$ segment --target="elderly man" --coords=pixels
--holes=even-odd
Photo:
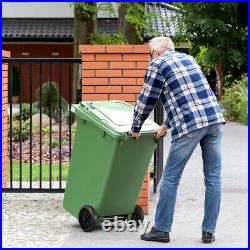
[[[202,239],[204,243],[212,243],[215,239],[214,234],[217,220],[220,208],[221,192],[221,141],[223,126],[225,121],[218,105],[217,100],[208,83],[201,69],[192,56],[175,51],[174,45],[170,38],[164,37],[155,37],[150,42],[151,56],[152,60],[149,64],[145,77],[145,82],[134,109],[134,113],[132,126],[130,134],[137,139],[140,137],[140,130],[143,123],[153,109],[159,97],[160,98],[166,112],[166,121],[160,126],[155,135],[157,139],[164,135],[170,127],[172,130],[172,138],[171,147],[163,174],[160,189],[159,200],[157,206],[154,225],[149,233],[141,235],[142,240],[150,241],[169,242],[175,207],[177,190],[182,173],[185,166],[197,145],[200,144],[202,152],[204,178],[206,190],[205,192],[204,215],[202,226]]]

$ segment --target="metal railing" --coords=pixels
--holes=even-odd
[[[8,89],[9,93],[9,163],[9,174],[8,187],[1,189],[5,192],[36,192],[40,193],[45,192],[64,192],[65,189],[62,185],[62,140],[63,136],[62,125],[62,104],[63,92],[68,94],[68,106],[70,110],[72,103],[72,68],[73,64],[81,64],[81,58],[3,58],[2,62],[8,64],[9,68],[9,85]],[[33,144],[34,140],[32,132],[33,130],[32,118],[33,98],[32,94],[34,91],[33,80],[36,76],[38,82],[39,94],[38,99],[42,100],[42,88],[43,82],[48,81],[49,83],[49,102],[51,105],[52,99],[52,83],[54,80],[53,75],[57,75],[59,91],[59,98],[58,102],[59,106],[59,150],[58,155],[59,159],[58,163],[59,167],[56,179],[57,179],[58,184],[57,188],[53,187],[53,175],[52,138],[52,104],[49,108],[49,150],[48,154],[49,158],[49,174],[47,186],[44,185],[43,176],[43,134],[42,121],[43,113],[41,104],[39,110],[39,138],[37,142],[39,145],[39,160],[38,164],[39,169],[38,180],[33,181],[33,152]],[[19,167],[19,176],[18,181],[13,180],[13,163],[17,166],[17,162],[13,162],[13,107],[12,99],[13,85],[13,66],[18,66],[20,79],[19,104],[19,113],[20,117],[19,124],[19,157],[18,161]],[[24,187],[23,172],[23,161],[22,157],[23,153],[22,127],[24,126],[24,122],[22,119],[22,110],[24,92],[28,91],[29,115],[29,164],[29,182],[25,181],[25,185]],[[162,175],[163,167],[163,140],[159,140],[157,147],[154,153],[154,167],[153,171],[150,175],[153,180],[153,189],[156,193],[158,184]],[[71,155],[72,139],[72,115],[69,111],[68,116],[68,142],[69,152],[68,159]],[[158,102],[154,111],[155,122],[162,125],[163,119],[163,111],[161,103]],[[24,84],[23,77],[25,73],[28,84],[27,88],[24,88]],[[47,77],[45,80],[43,76],[45,67],[47,70]],[[63,68],[63,65],[69,65],[67,73]],[[34,73],[34,65],[38,65],[38,70]],[[63,74],[68,73],[66,79],[63,79]],[[26,72],[24,72],[24,68],[26,65]]]
[[[163,170],[163,164],[164,166],[163,157],[163,152],[164,146],[163,148],[164,140],[163,138],[162,138],[158,141],[157,146],[154,152],[154,168],[152,173],[151,174],[151,178],[153,178],[153,192],[156,193],[157,191],[157,187],[159,183],[162,176]],[[154,109],[154,121],[158,124],[163,124],[164,120],[164,112],[162,103],[161,103],[159,99]]]
[[[3,192],[64,192],[64,188],[62,186],[62,100],[63,96],[61,92],[68,93],[68,135],[69,159],[71,155],[72,137],[72,132],[71,128],[72,124],[72,119],[70,110],[72,103],[72,69],[73,64],[81,64],[81,58],[3,58],[2,63],[8,64],[9,80],[9,120],[9,167],[9,178],[7,187],[3,188]],[[53,95],[52,90],[52,82],[55,81],[55,75],[58,82],[59,94],[59,98],[58,102],[59,108],[59,143],[58,147],[59,149],[58,176],[57,180],[58,184],[56,188],[53,187],[52,182],[53,181],[52,174],[53,169],[52,164],[52,110],[52,99]],[[13,66],[18,67],[19,77],[20,77],[19,104],[17,104],[19,107],[19,143],[19,159],[18,163],[15,160],[15,167],[19,163],[19,171],[14,172],[19,172],[19,176],[18,180],[13,181],[13,147],[17,147],[16,143],[13,145],[13,107],[12,99],[13,87]],[[49,82],[49,114],[49,171],[48,184],[45,188],[43,184],[43,133],[42,122],[43,116],[41,100],[42,100],[42,86],[44,81]],[[29,106],[29,181],[24,184],[23,177],[23,160],[22,158],[24,145],[23,140],[22,127],[24,126],[23,115],[23,96],[26,91],[30,92],[28,100]],[[39,139],[33,137],[32,113],[34,97],[32,93],[34,93],[33,79],[35,78],[39,83],[39,96],[37,97],[40,101],[39,114]],[[34,161],[33,156],[33,143],[39,143],[39,180],[36,180],[36,185],[34,185],[33,176],[33,165]],[[24,76],[29,85],[24,87]],[[38,65],[39,70],[34,71],[35,65]],[[63,79],[63,75],[67,75],[67,79]],[[46,72],[47,78],[43,76]],[[65,68],[69,70],[65,73]],[[24,66],[26,71],[24,73]]]

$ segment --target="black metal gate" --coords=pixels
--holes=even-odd
[[[162,137],[158,142],[154,154],[154,167],[153,172],[150,173],[151,177],[152,179],[153,177],[153,190],[155,194],[157,191],[157,187],[159,183],[162,176],[164,162],[163,161],[163,151],[164,147],[163,146],[164,142]],[[164,113],[163,106],[160,100],[158,100],[154,110],[154,121],[158,124],[160,125],[163,124],[164,120]]]
[[[80,71],[79,84],[81,86],[81,58],[5,58],[1,61],[8,64],[9,68],[9,120],[9,140],[8,144],[9,159],[8,174],[9,178],[7,187],[2,189],[5,192],[64,192],[64,170],[67,171],[69,161],[71,154],[72,138],[72,121],[74,120],[70,111],[72,103],[72,83],[73,65],[78,63]],[[154,192],[157,192],[157,186],[161,178],[163,167],[163,140],[160,139],[154,154],[154,165],[153,170],[150,175],[154,182]],[[154,111],[155,122],[159,124],[163,124],[163,111],[162,104],[158,102]],[[55,110],[57,114],[58,141],[52,140],[55,136],[53,130],[53,117],[55,117]],[[33,122],[33,115],[34,103],[37,110],[38,126],[36,133],[34,133]],[[64,111],[63,104],[67,96],[67,123],[63,118]],[[49,119],[48,126],[44,127],[43,122],[44,108]],[[16,93],[19,99],[18,104],[13,104],[13,94]],[[64,148],[65,145],[69,148],[66,156],[66,163],[65,165]],[[77,103],[81,100],[81,90],[76,94],[78,97]],[[47,144],[47,151],[44,152],[44,148]],[[44,141],[46,134],[48,140]],[[67,132],[62,128],[67,127]],[[43,88],[47,82],[47,88]],[[45,154],[47,160],[43,160]],[[22,103],[25,99],[27,104]],[[46,91],[47,95],[43,96]],[[33,90],[37,86],[36,91]],[[65,143],[65,135],[67,138]],[[57,104],[57,109],[54,108]]]
[[[2,62],[8,64],[9,78],[9,106],[8,110],[9,116],[9,140],[8,144],[9,150],[8,183],[6,188],[3,188],[3,192],[64,192],[64,188],[62,184],[62,177],[65,158],[70,158],[72,141],[72,125],[73,117],[70,111],[72,103],[72,82],[73,64],[78,64],[81,72],[81,58],[5,58]],[[17,95],[19,100],[17,104],[13,104],[13,94]],[[64,157],[63,147],[67,145],[66,156]],[[35,125],[34,122],[34,109],[37,110],[35,115],[37,120]],[[56,120],[55,132],[52,131],[55,118]],[[45,118],[48,126],[44,127]],[[53,166],[56,158],[57,166]],[[57,134],[57,140],[52,139]],[[33,131],[36,124],[36,133]],[[80,83],[81,74],[80,72],[79,83]],[[38,87],[34,91],[34,86]],[[27,103],[23,103],[24,98]],[[35,146],[37,150],[33,150]]]

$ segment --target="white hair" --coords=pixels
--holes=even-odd
[[[149,42],[150,49],[155,51],[159,51],[158,52],[166,50],[173,51],[175,50],[174,44],[170,38],[168,37],[160,36],[162,37],[156,37],[152,38]]]

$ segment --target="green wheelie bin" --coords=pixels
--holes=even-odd
[[[82,230],[87,232],[96,229],[104,219],[119,216],[126,220],[134,219],[136,221],[143,220],[144,216],[142,209],[136,203],[147,170],[157,142],[154,137],[154,132],[159,126],[148,118],[144,123],[141,130],[141,137],[138,139],[132,138],[128,133],[131,127],[133,115],[133,106],[125,102],[116,100],[110,101],[94,101],[82,102],[73,106],[71,111],[75,113],[77,120],[75,135],[63,204],[65,209],[78,219]]]

